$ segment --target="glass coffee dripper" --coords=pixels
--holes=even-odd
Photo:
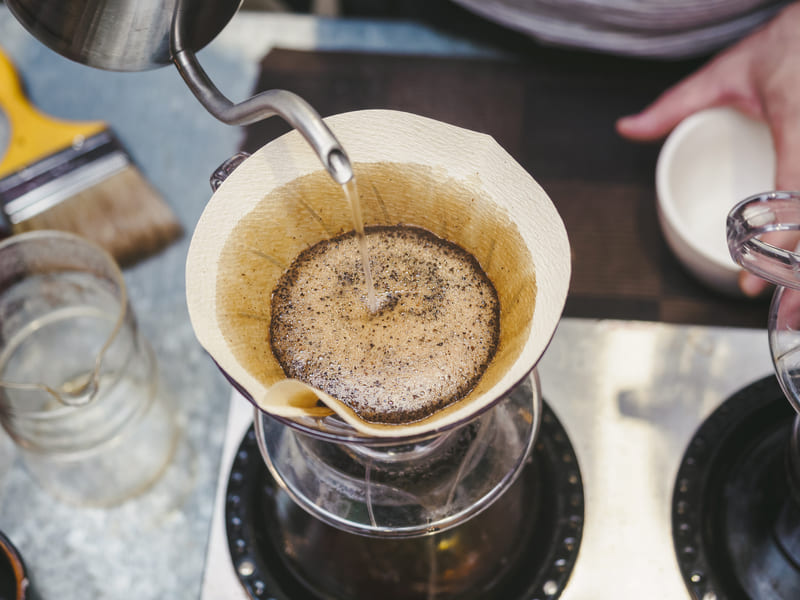
[[[541,398],[537,379],[532,376],[496,405],[478,416],[441,432],[402,439],[369,438],[351,430],[335,415],[323,419],[318,426],[271,416],[258,409],[255,415],[255,429],[260,451],[271,473],[297,504],[327,524],[355,534],[391,538],[413,537],[446,530],[467,520],[491,504],[514,482],[530,452],[538,429],[541,412]]]
[[[522,477],[542,419],[542,401],[534,369],[556,328],[569,285],[570,255],[564,225],[544,191],[511,157],[487,136],[414,115],[392,111],[362,111],[329,117],[328,123],[346,149],[358,180],[365,225],[414,224],[461,246],[476,257],[496,287],[500,303],[500,338],[497,353],[475,389],[465,398],[417,423],[393,425],[355,424],[323,395],[312,395],[313,402],[275,401],[286,383],[296,386],[277,366],[268,341],[270,295],[280,275],[299,252],[322,239],[354,228],[344,196],[296,131],[288,133],[248,157],[236,156],[216,171],[211,183],[215,193],[196,228],[187,260],[187,304],[196,336],[237,390],[256,406],[254,424],[257,447],[278,489],[269,499],[272,509],[258,508],[264,535],[276,538],[282,560],[318,597],[479,598],[511,564],[530,535],[527,513],[540,493],[531,477]],[[234,565],[241,559],[233,545]]]
[[[270,539],[270,546],[281,549],[280,562],[317,598],[381,597],[406,600],[483,598],[499,582],[506,582],[529,546],[536,515],[536,496],[547,492],[536,487],[536,476],[527,467],[542,415],[537,377],[533,375],[484,413],[447,431],[417,439],[397,440],[354,439],[346,435],[334,437],[255,411],[255,433],[260,453],[277,485],[254,512],[261,513],[262,536]],[[230,540],[237,572],[253,560],[251,552],[236,556],[236,539]],[[344,426],[334,415],[331,426]]]

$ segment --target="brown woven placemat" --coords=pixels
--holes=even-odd
[[[535,48],[521,56],[499,60],[273,50],[262,60],[256,91],[277,88],[291,89],[309,101],[323,116],[366,108],[389,108],[416,113],[492,135],[547,191],[565,221],[573,252],[573,276],[564,316],[660,321],[674,323],[750,327],[766,326],[768,300],[753,301],[729,298],[710,291],[687,274],[668,249],[658,226],[655,204],[654,175],[659,144],[632,144],[616,135],[613,124],[618,117],[641,109],[662,91],[698,66],[697,62],[658,63],[541,48]],[[280,119],[269,119],[248,127],[242,149],[252,151],[289,129]]]

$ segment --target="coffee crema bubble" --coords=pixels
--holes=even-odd
[[[500,307],[495,288],[475,258],[459,246],[417,226],[399,225],[366,227],[366,235],[378,304],[376,312],[369,311],[360,255],[355,233],[349,232],[317,243],[300,253],[278,281],[271,298],[270,344],[273,353],[287,377],[295,378],[321,390],[347,404],[360,417],[368,422],[394,424],[416,422],[465,397],[475,386],[496,352],[499,339]]]

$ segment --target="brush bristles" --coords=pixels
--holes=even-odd
[[[104,181],[78,193],[43,212],[13,226],[14,233],[33,230],[54,229],[74,232],[93,241],[109,251],[121,265],[127,265],[158,251],[181,235],[182,229],[173,212],[135,167],[130,166],[109,177]]]

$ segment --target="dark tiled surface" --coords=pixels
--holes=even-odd
[[[642,108],[663,90],[697,67],[699,62],[651,62],[543,48],[530,44],[503,60],[487,60],[348,53],[322,53],[275,50],[264,59],[257,89],[287,88],[305,97],[323,116],[366,108],[389,108],[412,112],[490,134],[526,168],[549,193],[565,221],[573,252],[573,276],[565,316],[657,320],[674,323],[753,327],[766,326],[767,302],[728,299],[707,290],[686,274],[669,251],[660,232],[655,209],[654,173],[659,144],[633,144],[618,137],[613,129],[615,118]],[[248,128],[244,148],[251,151],[289,129],[281,120],[269,119]]]

